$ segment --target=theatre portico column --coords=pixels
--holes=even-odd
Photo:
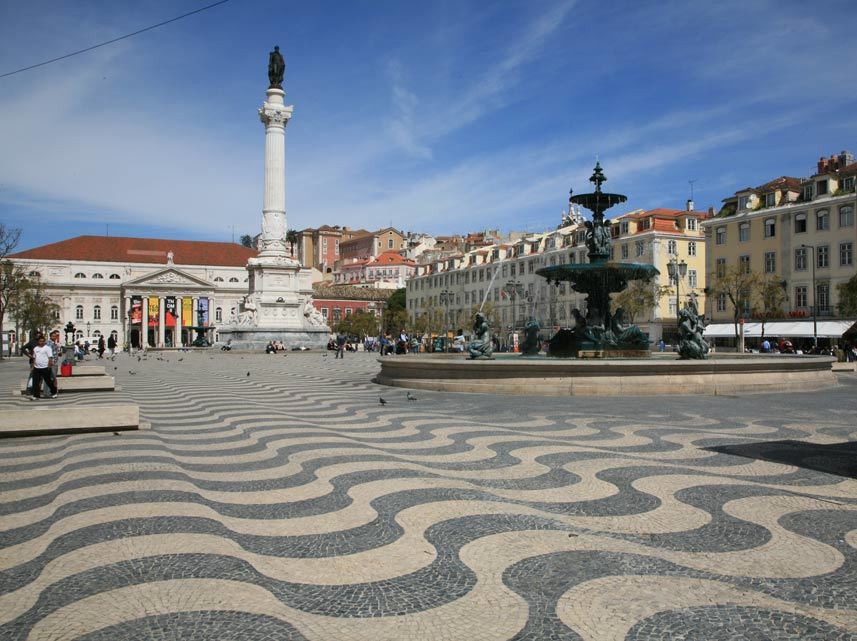
[[[148,339],[148,297],[142,297],[142,311],[141,334],[141,339],[140,343],[142,348],[146,348],[149,346]]]
[[[182,338],[182,306],[183,298],[177,295],[176,299],[175,322],[173,337],[173,343],[175,347],[183,347]]]
[[[198,319],[199,315],[198,313],[199,297],[197,296],[192,297],[191,321],[190,323],[191,327],[195,327],[198,323]],[[188,338],[190,343],[192,344],[194,339],[193,334],[193,330],[189,330],[189,334]]]
[[[159,319],[157,345],[159,347],[165,347],[165,297],[159,297]]]

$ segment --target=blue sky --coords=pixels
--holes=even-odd
[[[296,108],[287,132],[287,203],[289,227],[301,228],[326,223],[372,228],[389,225],[437,234],[489,228],[539,230],[557,225],[570,188],[584,192],[597,153],[609,179],[605,188],[630,195],[626,208],[682,207],[692,178],[697,209],[715,205],[736,190],[783,174],[809,176],[818,157],[857,147],[857,75],[857,13],[852,0],[832,0],[816,6],[786,1],[653,2],[440,0],[434,2],[321,0],[317,2],[236,0],[134,38],[0,81],[0,221],[24,228],[22,249],[84,233],[130,235],[219,241],[259,231],[264,131],[256,112],[265,95],[267,52],[278,43],[286,59],[285,99]],[[207,4],[189,1],[46,0],[38,3],[0,2],[0,74],[117,36]]]

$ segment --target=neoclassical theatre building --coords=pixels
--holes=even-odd
[[[73,321],[78,339],[114,335],[120,345],[163,347],[190,345],[200,334],[213,342],[216,338],[216,327],[229,321],[248,290],[247,260],[256,255],[256,250],[232,243],[97,236],[81,236],[16,253],[9,257],[31,275],[40,277],[51,299],[59,305],[57,327]]]

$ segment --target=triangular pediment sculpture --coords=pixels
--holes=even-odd
[[[174,286],[193,289],[198,288],[212,289],[214,284],[204,279],[199,278],[173,267],[169,267],[152,273],[147,274],[136,279],[126,282],[124,286],[156,286],[165,287]]]

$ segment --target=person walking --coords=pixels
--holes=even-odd
[[[57,388],[52,376],[51,370],[53,363],[53,352],[51,347],[47,345],[44,335],[40,335],[37,346],[33,350],[33,370],[32,368],[33,382],[32,387],[33,393],[29,400],[38,400],[41,396],[41,389],[43,381],[47,382],[49,388],[51,393],[51,398],[56,398],[57,394]]]
[[[336,345],[337,349],[336,351],[335,358],[344,358],[344,354],[346,342],[346,336],[341,332],[337,334],[336,341]]]
[[[113,357],[116,354],[117,340],[114,334],[111,334],[107,342],[107,347],[109,352],[109,356]]]
[[[105,340],[103,336],[100,336],[97,344],[98,358],[102,360],[106,347]]]

